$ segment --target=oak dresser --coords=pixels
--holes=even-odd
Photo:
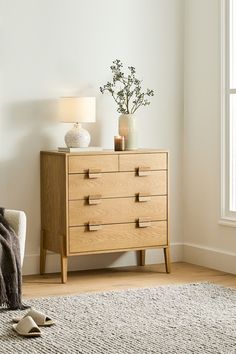
[[[145,265],[145,250],[153,248],[163,248],[165,261],[166,272],[170,273],[170,267],[168,227],[169,216],[168,179],[168,151],[158,150],[141,150],[118,152],[106,150],[99,152],[69,153],[47,151],[41,151],[41,238],[40,271],[42,275],[45,271],[46,250],[61,254],[61,274],[63,283],[67,282],[67,261],[70,256],[135,250],[140,252],[140,265]]]

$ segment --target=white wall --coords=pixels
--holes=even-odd
[[[28,227],[24,273],[38,273],[40,222],[39,180],[39,150],[44,149],[52,149],[63,144],[63,135],[69,127],[54,122],[55,114],[55,101],[59,96],[68,94],[95,95],[97,99],[97,123],[90,127],[93,137],[92,144],[100,144],[106,148],[112,148],[113,137],[117,132],[117,114],[111,97],[99,95],[99,86],[109,79],[109,67],[113,59],[119,58],[127,65],[135,66],[140,77],[144,79],[144,85],[154,89],[156,93],[151,106],[138,112],[137,119],[140,147],[167,148],[171,150],[171,243],[182,243],[182,151],[183,129],[183,42],[184,0],[49,0],[0,0],[0,99],[0,204],[6,207],[26,210],[28,218]],[[133,253],[75,258],[69,268],[96,267],[135,264],[136,260]],[[47,270],[52,271],[59,269],[59,258],[50,255]],[[148,261],[155,262],[159,254],[150,252]],[[179,259],[181,249],[176,246],[173,255],[175,259]]]
[[[184,233],[185,237],[184,260],[230,272],[236,272],[236,229],[219,225],[220,193],[220,0],[186,0],[185,5],[185,87],[184,151]]]

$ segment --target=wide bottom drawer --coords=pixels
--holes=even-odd
[[[86,253],[100,251],[108,251],[132,249],[159,246],[167,244],[167,221],[158,221],[156,222],[151,222],[149,227],[138,227],[136,223],[124,224],[102,225],[101,229],[94,231],[89,231],[89,229],[83,226],[79,227],[73,227],[69,229],[69,254],[80,253]]]

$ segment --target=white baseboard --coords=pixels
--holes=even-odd
[[[229,273],[236,274],[236,253],[227,252],[216,249],[210,248],[200,245],[189,243],[173,243],[171,246],[171,262],[185,262],[207,267]],[[138,260],[136,252],[125,252],[123,253],[116,253],[82,256],[70,257],[69,262],[68,269],[72,271],[74,270],[97,269],[112,267],[135,266]],[[24,259],[23,272],[24,275],[35,274],[39,274],[39,254],[34,255],[26,255]],[[50,253],[47,255],[46,272],[49,273],[60,272],[60,262],[59,255]],[[163,254],[163,250],[147,250],[146,264],[158,264],[164,262]]]
[[[100,269],[110,267],[114,267],[133,266],[137,265],[137,253],[132,251],[132,252],[115,253],[80,256],[69,257],[68,268],[70,271],[90,269]],[[38,254],[33,255],[25,255],[24,259],[23,270],[23,275],[39,274],[39,261],[40,259]],[[46,261],[46,272],[49,273],[60,272],[60,259],[58,254],[48,253]],[[158,264],[164,262],[163,250],[159,249],[160,250],[148,250],[146,257],[146,264]],[[176,262],[182,261],[183,257],[183,244],[179,243],[171,244],[171,261]]]
[[[229,273],[236,274],[236,253],[229,252],[194,244],[189,243],[185,243],[183,247],[183,261],[189,263],[207,267]]]

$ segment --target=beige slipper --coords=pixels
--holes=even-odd
[[[36,337],[41,335],[41,332],[39,328],[35,322],[30,316],[27,316],[20,320],[18,324],[13,324],[12,329],[17,332],[19,335],[27,337]]]
[[[30,316],[38,326],[50,326],[54,324],[55,323],[51,318],[39,311],[32,309],[25,315],[26,316],[15,318],[13,318],[13,322],[19,322],[24,318],[28,316]]]

